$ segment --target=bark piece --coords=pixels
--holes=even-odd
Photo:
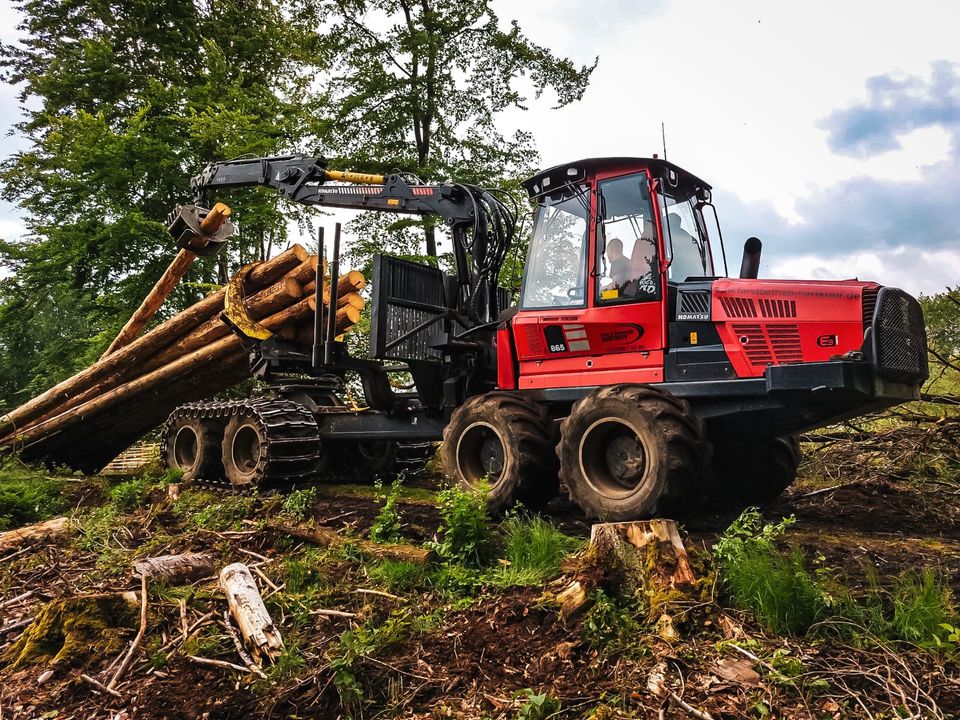
[[[0,533],[0,553],[16,548],[24,542],[30,540],[52,540],[72,534],[76,530],[76,526],[72,524],[68,518],[60,517],[35,524]]]
[[[386,559],[410,562],[419,565],[425,565],[433,561],[433,554],[429,549],[406,544],[380,544],[357,538],[344,537],[334,530],[323,527],[304,528],[277,523],[272,523],[267,526],[272,530],[284,533],[301,540],[325,547],[338,547],[348,544],[356,546],[363,554],[380,559]]]
[[[214,559],[209,555],[193,553],[169,555],[138,559],[133,564],[134,574],[140,576],[145,576],[151,579],[162,579],[171,584],[183,584],[202,578],[211,576],[215,574],[215,566]]]
[[[250,648],[253,655],[260,663],[267,659],[272,663],[283,649],[283,641],[279,631],[275,626],[264,604],[253,576],[247,566],[242,563],[234,563],[223,568],[220,573],[220,586],[227,599],[231,614],[236,621],[241,634]]]

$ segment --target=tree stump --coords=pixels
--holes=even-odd
[[[687,596],[694,590],[697,581],[675,522],[666,518],[646,521],[596,524],[592,526],[590,543],[581,560],[580,567],[571,583],[557,595],[561,617],[568,618],[585,609],[589,605],[591,593],[599,587],[615,592],[642,595],[648,603],[650,620],[657,622],[658,631],[666,640],[676,639],[676,631],[664,607],[670,602]]]

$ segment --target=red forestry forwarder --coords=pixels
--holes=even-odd
[[[454,273],[384,255],[374,257],[370,358],[353,358],[317,312],[313,351],[251,328],[243,317],[225,315],[251,351],[251,368],[272,389],[267,398],[191,404],[174,410],[165,427],[166,459],[189,479],[226,480],[238,487],[308,478],[331,462],[379,473],[421,462],[438,439],[448,476],[467,487],[488,486],[488,507],[495,512],[518,502],[540,507],[563,489],[590,516],[613,520],[637,519],[679,511],[705,496],[718,502],[757,503],[776,497],[793,481],[800,458],[796,433],[919,397],[919,386],[928,375],[924,321],[918,301],[899,289],[855,281],[757,280],[761,245],[755,237],[746,241],[739,278],[727,278],[725,252],[708,237],[705,208],[716,218],[709,185],[670,162],[655,158],[592,158],[546,169],[523,183],[536,210],[518,306],[498,282],[516,232],[518,210],[498,192],[453,182],[430,185],[399,175],[377,176],[329,171],[323,159],[292,156],[215,163],[193,181],[199,205],[219,188],[265,184],[293,201],[322,206],[440,216],[452,233]],[[366,408],[348,402],[344,385],[350,372],[360,376]],[[398,393],[390,383],[392,373],[409,373],[415,389]],[[339,259],[339,226],[327,288],[336,294]]]

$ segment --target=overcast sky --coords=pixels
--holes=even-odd
[[[960,42],[960,4],[951,2],[762,2],[715,2],[599,0],[493,0],[503,20],[516,18],[531,39],[583,64],[601,58],[583,102],[555,111],[547,98],[502,119],[503,128],[522,127],[535,133],[544,166],[591,156],[661,153],[660,122],[665,123],[668,158],[712,183],[732,267],[737,267],[744,238],[755,234],[765,241],[762,276],[841,278],[856,276],[927,293],[960,284]],[[0,205],[0,237],[12,238],[23,232],[14,208]],[[8,126],[18,114],[14,90],[0,85],[0,122]],[[12,40],[17,19],[7,0],[0,0],[0,38]],[[0,154],[7,155],[18,146],[17,138],[3,137]]]

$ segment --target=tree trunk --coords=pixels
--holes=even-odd
[[[265,660],[274,661],[284,647],[282,637],[274,625],[261,597],[254,579],[247,566],[242,563],[234,563],[223,568],[220,573],[220,587],[226,596],[230,610],[244,639],[249,646],[255,658],[261,662]]]
[[[153,330],[86,369],[48,390],[0,418],[0,443],[9,444],[10,436],[90,387],[128,366],[135,366],[145,361],[169,344],[181,338],[199,325],[222,311],[225,291],[221,289],[190,308],[190,314],[181,313],[163,323]],[[256,288],[272,284],[286,273],[304,261],[309,255],[302,246],[294,245],[290,249],[252,270],[248,279],[250,286]]]

